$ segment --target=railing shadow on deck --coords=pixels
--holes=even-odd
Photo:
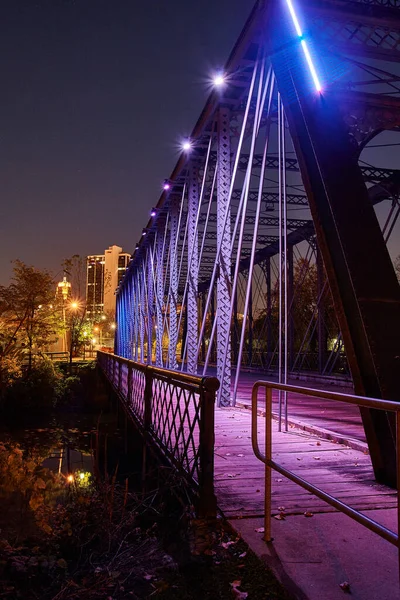
[[[169,462],[185,479],[198,496],[197,514],[202,517],[214,517],[216,513],[216,498],[214,492],[214,414],[216,393],[219,387],[219,380],[214,377],[199,377],[135,362],[116,355],[99,351],[97,355],[97,363],[121,401],[143,434],[147,442],[155,444]]]

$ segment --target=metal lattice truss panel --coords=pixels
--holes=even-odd
[[[312,88],[312,79],[300,47],[305,41],[323,84],[323,101],[338,110],[334,117],[349,149],[348,165],[336,172],[338,185],[356,171],[372,206],[378,217],[384,242],[394,235],[399,210],[400,172],[361,155],[378,133],[385,130],[395,134],[400,126],[400,4],[394,0],[348,2],[340,0],[298,1],[304,34],[296,41],[286,2],[258,1],[225,67],[225,85],[211,93],[190,137],[191,151],[182,152],[142,236],[118,290],[118,352],[141,362],[195,373],[215,370],[220,380],[219,403],[223,406],[235,401],[240,366],[278,372],[281,381],[286,381],[289,372],[304,370],[349,375],[343,344],[344,309],[337,310],[337,291],[321,233],[323,211],[328,212],[329,202],[322,199],[317,211],[314,206],[319,172],[310,168],[313,146],[297,133],[297,107],[305,102],[321,111],[321,97]],[[282,25],[282,40],[272,32],[269,24],[279,13]],[[301,80],[303,98],[295,85]],[[350,187],[344,201],[352,202]],[[357,232],[357,214],[351,223]]]

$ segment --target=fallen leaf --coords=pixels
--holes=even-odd
[[[274,518],[277,520],[285,520],[285,515],[282,513],[281,513],[277,515],[274,515]]]
[[[284,480],[280,479],[275,480],[278,482],[282,482]]]
[[[235,541],[230,541],[226,542],[223,542],[219,545],[222,547],[226,549],[230,546],[236,543]]]
[[[265,531],[264,527],[258,527],[260,528],[256,528],[255,531],[255,532],[260,533],[264,533]]]
[[[281,506],[279,508],[278,506],[278,510],[281,512],[284,512],[285,511],[285,507]]]
[[[235,580],[235,581],[231,583],[232,590],[234,597],[238,599],[239,600],[243,600],[247,599],[249,593],[245,592],[241,592],[238,588],[241,584],[241,580]]]
[[[341,589],[345,592],[350,593],[350,586],[349,582],[346,581],[340,584],[339,584]]]
[[[309,511],[305,511],[307,512],[304,512],[304,516],[307,517],[311,517],[315,515],[311,512]]]
[[[243,553],[239,555],[239,558],[244,558],[247,554],[247,552],[243,552]]]
[[[232,454],[230,453],[226,453],[226,456],[230,456]]]
[[[318,441],[316,444],[317,446],[321,446],[321,442]]]
[[[239,454],[236,456],[240,457],[244,457],[244,454]]]
[[[258,489],[257,488],[256,493],[259,493],[260,491],[260,489]]]
[[[320,460],[320,457],[318,457],[314,456],[314,458],[313,456],[314,460]]]

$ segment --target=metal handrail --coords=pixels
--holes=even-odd
[[[198,470],[198,481],[193,480],[193,476],[186,474],[190,481],[198,486],[199,503],[197,512],[201,516],[216,516],[216,498],[214,492],[214,419],[216,393],[219,387],[219,380],[214,377],[200,377],[180,372],[160,368],[150,365],[146,365],[109,353],[97,351],[98,364],[124,405],[125,411],[131,415],[143,433],[145,439],[155,443],[171,461],[175,466],[179,466],[157,433],[157,420],[154,414],[158,414],[153,395],[153,383],[164,382],[178,390],[186,390],[199,396],[199,403],[195,418],[198,429],[197,460]],[[134,406],[131,402],[135,384],[133,376],[134,372],[141,374],[141,379],[136,390],[136,396],[141,398],[139,405]],[[177,410],[172,417],[174,421],[180,416],[184,419],[187,414],[187,405],[182,414]],[[182,430],[183,422],[175,423],[177,430]],[[125,382],[123,376],[122,367],[125,367]],[[194,435],[192,430],[189,435]]]
[[[357,396],[335,392],[304,388],[296,386],[263,381],[257,381],[254,385],[252,391],[252,444],[255,455],[265,466],[265,491],[264,540],[269,543],[272,539],[271,534],[271,513],[272,483],[271,470],[273,469],[345,514],[391,543],[398,548],[398,561],[400,574],[400,550],[399,535],[372,519],[307,481],[276,462],[272,458],[272,389],[298,393],[308,396],[340,401],[349,404],[386,411],[396,412],[396,448],[397,470],[397,515],[398,527],[400,532],[400,420],[399,416],[400,408],[400,403],[393,401]],[[258,392],[260,388],[265,389],[265,455],[261,453],[258,443]]]

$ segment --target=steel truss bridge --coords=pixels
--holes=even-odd
[[[216,374],[219,380],[218,405],[234,405],[242,367],[277,373],[280,382],[286,383],[290,374],[301,371],[325,374],[351,374],[356,394],[400,401],[400,289],[387,244],[395,235],[399,212],[400,171],[376,165],[396,149],[400,120],[400,4],[399,0],[363,1],[325,0],[312,1],[262,0],[257,2],[225,66],[222,85],[212,91],[183,151],[159,198],[117,290],[117,329],[115,354],[160,368],[196,374]],[[386,414],[363,408],[361,412],[377,480],[391,484],[395,481],[395,435],[393,422]]]

